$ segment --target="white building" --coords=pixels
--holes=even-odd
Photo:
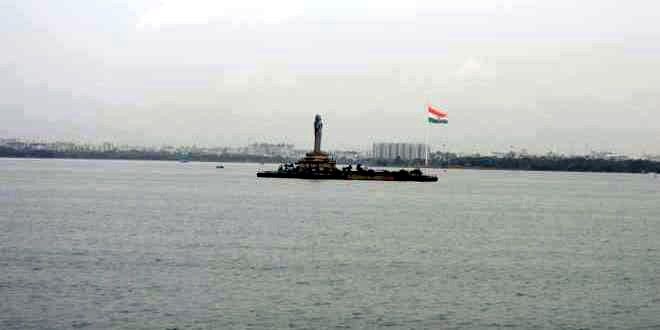
[[[281,143],[277,144],[265,143],[253,143],[246,148],[245,153],[249,155],[266,156],[276,156],[289,157],[295,154],[294,145],[292,144]]]
[[[372,149],[373,158],[380,159],[395,159],[399,158],[404,160],[423,159],[425,158],[426,146],[420,143],[374,143]]]

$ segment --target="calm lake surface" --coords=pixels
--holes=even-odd
[[[318,181],[255,178],[256,170],[277,165],[229,164],[217,170],[214,163],[192,163],[84,160],[30,160],[0,159],[0,329],[138,328],[153,329],[341,329],[546,328],[551,329],[660,328],[660,178],[647,175],[449,170],[435,183]]]

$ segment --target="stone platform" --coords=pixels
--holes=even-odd
[[[297,162],[296,164],[300,167],[306,170],[321,172],[332,172],[336,171],[336,161],[331,159],[327,153],[321,152],[311,152],[307,153],[305,157]]]

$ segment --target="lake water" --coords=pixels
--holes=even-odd
[[[546,328],[551,329],[660,328],[660,178],[645,175],[452,170],[442,174],[438,183],[318,181],[255,178],[256,170],[277,165],[229,164],[218,170],[213,163],[196,163],[72,160],[30,160],[0,159],[0,329],[67,329],[71,328],[180,329],[343,329]]]

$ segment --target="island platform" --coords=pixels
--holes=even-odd
[[[335,160],[331,159],[327,153],[321,151],[322,123],[320,115],[316,115],[314,125],[315,140],[314,145],[314,150],[306,155],[305,157],[294,164],[286,164],[280,165],[278,169],[274,171],[261,171],[257,173],[257,177],[270,178],[291,178],[321,180],[359,180],[392,181],[437,182],[438,180],[437,176],[424,175],[420,169],[408,170],[402,169],[395,171],[367,169],[358,164],[355,170],[349,165],[341,169],[337,168]]]

